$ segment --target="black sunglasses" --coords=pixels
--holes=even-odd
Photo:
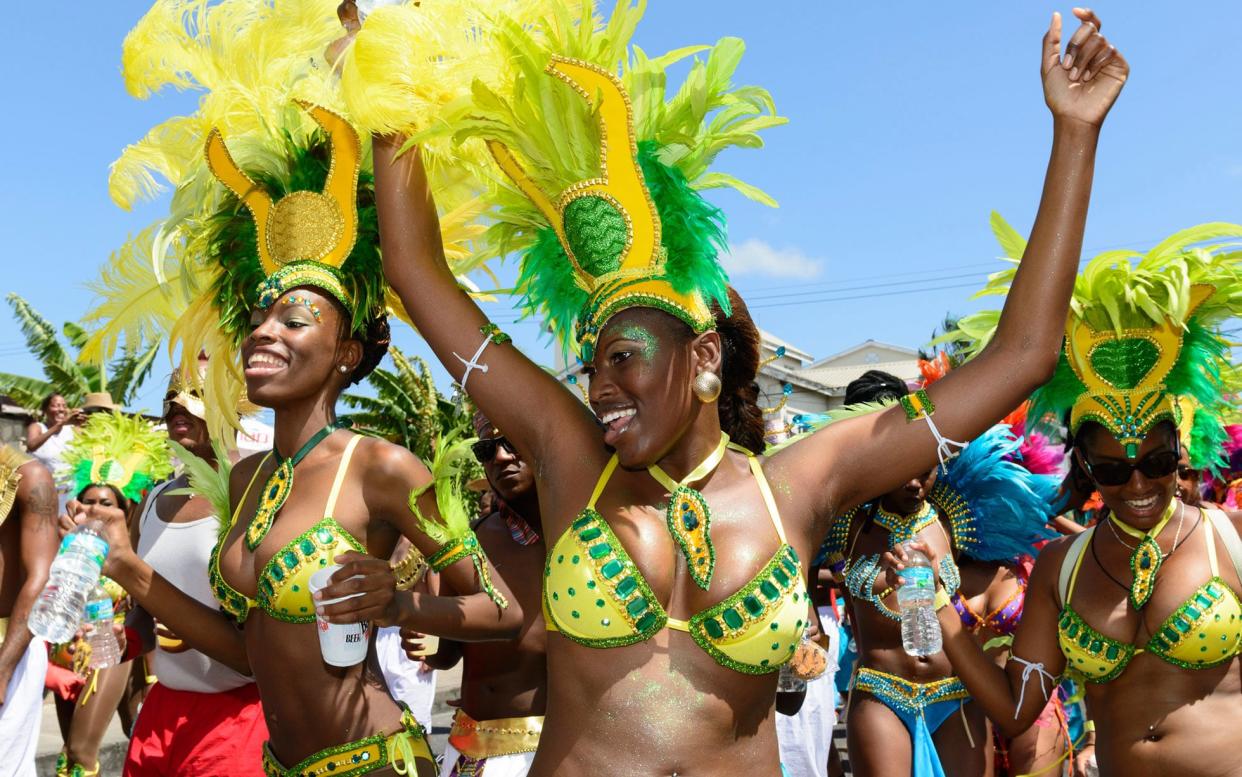
[[[1119,486],[1127,484],[1136,469],[1149,479],[1165,478],[1178,470],[1180,455],[1179,450],[1165,450],[1152,453],[1137,462],[1121,461],[1114,461],[1095,463],[1083,456],[1088,473],[1099,486]]]
[[[502,448],[511,455],[516,455],[516,449],[504,436],[486,439],[482,439],[472,444],[471,448],[474,455],[481,464],[488,464],[495,458],[498,448]]]

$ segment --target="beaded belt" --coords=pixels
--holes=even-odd
[[[390,762],[402,761],[412,774],[414,770],[410,760],[422,758],[434,764],[434,758],[426,739],[425,730],[406,709],[401,718],[402,730],[392,734],[379,733],[363,739],[325,749],[310,756],[292,767],[286,768],[271,753],[269,743],[265,743],[263,754],[263,769],[266,777],[319,777],[330,774],[334,777],[349,777],[366,774],[388,766]]]
[[[534,752],[537,748],[544,720],[543,716],[518,717],[483,721],[476,721],[459,708],[455,714],[448,742],[460,753],[473,760],[521,753]]]
[[[913,715],[922,714],[923,709],[935,703],[969,698],[969,694],[965,686],[958,677],[948,677],[929,683],[915,683],[898,676],[860,666],[855,681],[854,688],[870,693],[892,706]]]

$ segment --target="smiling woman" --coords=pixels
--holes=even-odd
[[[518,607],[503,607],[505,588],[469,536],[447,537],[469,549],[439,567],[448,596],[397,592],[389,558],[402,535],[429,559],[440,549],[414,514],[438,520],[442,504],[425,466],[405,448],[348,432],[335,415],[340,391],[373,371],[389,345],[387,289],[380,265],[369,146],[337,111],[296,98],[311,94],[326,102],[338,102],[331,69],[321,58],[338,27],[331,8],[320,3],[228,3],[198,6],[188,15],[180,2],[160,0],[126,42],[127,77],[147,84],[162,77],[179,85],[190,75],[166,62],[203,64],[212,87],[189,124],[215,127],[189,149],[170,133],[154,132],[117,164],[120,171],[140,178],[155,169],[178,183],[172,212],[159,231],[182,256],[196,296],[168,327],[186,359],[207,353],[206,378],[186,369],[182,376],[201,392],[212,427],[231,435],[243,397],[274,412],[274,449],[233,465],[206,576],[220,608],[204,606],[179,590],[131,550],[122,521],[110,521],[108,568],[144,608],[192,646],[255,678],[270,734],[261,765],[268,775],[374,772],[433,775],[435,767],[422,726],[389,695],[379,673],[366,660],[347,666],[327,663],[318,632],[330,622],[381,626],[398,625],[463,641],[510,637],[522,623]],[[339,566],[326,587],[311,596],[311,576]],[[244,648],[239,655],[236,629],[242,629]],[[246,88],[258,73],[261,89]]]
[[[1052,380],[1033,395],[1029,418],[1035,424],[1063,417],[1070,431],[1073,454],[1109,509],[1110,517],[1083,533],[1054,542],[1041,552],[1028,583],[1022,620],[1014,632],[1012,659],[1004,671],[983,656],[950,608],[940,612],[946,652],[957,672],[997,725],[1012,736],[1030,725],[1046,701],[1031,685],[1066,673],[1085,681],[1087,705],[1096,725],[1096,745],[1101,775],[1165,772],[1197,776],[1241,774],[1231,734],[1242,721],[1238,658],[1242,650],[1242,514],[1188,504],[1177,498],[1179,458],[1184,453],[1191,467],[1213,470],[1221,464],[1222,412],[1228,407],[1220,377],[1229,352],[1218,326],[1239,313],[1236,258],[1230,249],[1242,226],[1212,223],[1173,234],[1135,264],[1112,253],[1093,260],[1077,280],[1060,363]],[[994,276],[993,290],[1003,290],[1005,275]],[[967,320],[962,330],[980,332]]]
[[[509,344],[493,339],[495,328],[460,290],[446,267],[420,144],[438,135],[433,128],[408,145],[385,127],[373,126],[384,271],[421,333],[455,379],[469,379],[470,395],[534,467],[546,537],[555,538],[543,579],[550,637],[547,718],[531,775],[738,773],[770,777],[780,774],[773,716],[777,669],[794,653],[806,627],[805,559],[820,545],[833,516],[899,486],[937,462],[939,438],[972,439],[1013,409],[1052,371],[1081,242],[1099,128],[1129,74],[1124,60],[1098,31],[1099,20],[1086,10],[1062,60],[1060,16],[1055,17],[1043,41],[1041,72],[1055,131],[1046,187],[1018,283],[989,352],[921,394],[921,412],[888,411],[835,424],[764,459],[753,403],[757,354],[744,306],[731,294],[716,255],[724,244],[723,217],[700,190],[725,185],[767,203],[766,194],[710,168],[722,148],[761,146],[759,130],[782,123],[766,90],[730,83],[744,48],[737,38],[651,57],[628,43],[643,7],[621,2],[607,21],[586,1],[580,13],[553,13],[533,24],[499,21],[494,30],[514,70],[510,78],[476,86],[459,115],[449,111],[436,126],[459,140],[481,138],[512,185],[487,188],[495,241],[522,255],[519,289],[528,312],[538,313],[567,349],[574,349],[590,373],[589,409]],[[665,67],[699,53],[685,84],[669,96]],[[395,68],[361,87],[383,91],[406,76]],[[375,45],[364,23],[355,46]]]

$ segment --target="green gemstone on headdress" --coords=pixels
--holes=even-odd
[[[1114,387],[1123,390],[1129,390],[1139,386],[1157,364],[1160,356],[1159,348],[1149,340],[1140,338],[1124,338],[1101,342],[1091,350],[1089,359],[1092,369],[1104,380]]]
[[[587,272],[596,277],[619,269],[621,259],[626,247],[628,232],[625,216],[613,203],[603,197],[588,195],[573,200],[564,210],[564,227],[566,238],[579,265]]]

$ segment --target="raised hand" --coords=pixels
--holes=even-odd
[[[1073,14],[1082,22],[1061,53],[1062,21],[1059,13],[1054,13],[1050,26],[1044,37],[1041,70],[1046,102],[1054,117],[1079,121],[1095,126],[1100,126],[1128,78],[1130,66],[1122,55],[1100,32],[1101,22],[1093,11],[1074,7]]]
[[[134,557],[125,511],[118,507],[109,507],[97,504],[85,505],[70,502],[67,506],[68,515],[72,518],[72,527],[61,516],[60,527],[62,536],[75,526],[94,520],[103,523],[102,536],[109,544],[109,552],[102,568],[102,574],[114,578],[118,577],[118,570]]]
[[[341,56],[352,41],[361,27],[358,9],[354,0],[344,0],[338,5],[337,12],[338,18],[345,32],[342,36],[330,43],[325,53],[326,60],[334,67],[338,67]]]

